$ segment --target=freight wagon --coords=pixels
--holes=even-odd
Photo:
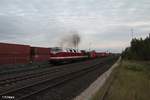
[[[28,45],[12,44],[4,43],[0,43],[0,62],[1,66],[3,64],[26,64],[34,62],[40,62],[49,61],[50,57],[50,48],[36,47],[32,47]]]
[[[96,52],[96,56],[99,57],[106,57],[110,55],[110,53],[104,52]]]
[[[30,46],[28,45],[12,44],[4,43],[0,43],[0,64],[20,64],[29,63],[30,61]]]
[[[31,47],[31,62],[42,62],[49,61],[50,57],[50,48],[36,47]]]

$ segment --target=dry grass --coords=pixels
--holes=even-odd
[[[92,99],[93,100],[150,100],[150,62],[146,62],[128,61],[123,61],[119,67],[115,69],[111,76],[107,81],[105,85],[100,89]],[[108,92],[105,92],[106,89],[108,89]],[[113,79],[113,81],[109,81],[112,79]],[[110,82],[111,84],[109,88],[109,86]],[[106,93],[105,94],[105,95],[102,94]],[[103,97],[104,95],[104,99]]]

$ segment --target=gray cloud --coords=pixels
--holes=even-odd
[[[0,42],[7,42],[20,43],[39,46],[57,46],[59,40],[64,34],[69,32],[70,30],[74,30],[79,32],[82,38],[82,42],[79,48],[85,49],[89,48],[89,43],[91,42],[93,48],[101,50],[109,49],[113,51],[120,51],[124,48],[129,45],[129,41],[131,40],[130,31],[132,27],[135,32],[135,36],[140,37],[140,36],[145,37],[150,31],[149,26],[150,28],[150,15],[149,11],[150,7],[150,1],[146,0],[133,0],[135,1],[127,0],[121,0],[123,1],[117,0],[12,0],[14,1],[6,0],[1,0],[0,3]]]

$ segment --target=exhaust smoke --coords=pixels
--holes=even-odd
[[[73,48],[78,49],[78,46],[81,40],[81,38],[78,32],[76,31],[70,31],[72,32],[68,32],[70,33],[66,35],[61,39],[60,46],[64,48]]]

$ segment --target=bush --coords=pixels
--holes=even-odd
[[[125,59],[142,60],[150,60],[150,34],[148,38],[147,36],[144,40],[142,38],[138,39],[134,38],[133,40],[132,38],[131,45],[131,46],[126,48],[125,51],[122,52],[122,57]]]

